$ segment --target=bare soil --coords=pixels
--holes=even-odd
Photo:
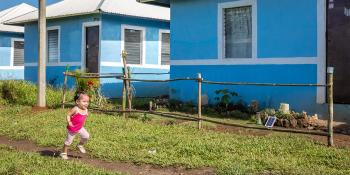
[[[82,154],[77,152],[70,152],[69,156],[71,161],[79,161],[93,166],[97,168],[123,173],[134,175],[142,175],[146,174],[159,175],[211,175],[216,174],[214,168],[187,169],[183,167],[163,167],[147,164],[137,164],[129,162],[106,161],[94,158],[86,154]],[[4,136],[0,136],[0,144],[9,146],[19,151],[24,152],[28,152],[39,153],[43,156],[59,158],[60,150],[56,148],[52,147],[42,147],[38,146],[32,142],[27,140],[12,140]]]

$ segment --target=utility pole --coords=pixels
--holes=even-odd
[[[46,0],[38,0],[39,4],[39,11],[38,28],[39,36],[38,51],[39,55],[38,64],[38,89],[37,106],[40,107],[46,107],[46,57],[47,49],[46,40],[47,36],[46,31]]]

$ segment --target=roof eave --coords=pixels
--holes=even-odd
[[[62,18],[78,16],[94,14],[99,14],[102,12],[99,10],[95,10],[97,11],[90,12],[78,13],[74,14],[60,15],[61,16],[48,17],[45,19],[49,20]],[[5,20],[4,24],[9,25],[22,25],[22,26],[27,23],[35,22],[38,20],[36,19],[30,19],[26,20],[13,22],[9,22],[12,20],[6,21]]]
[[[136,0],[139,2],[149,4],[160,6],[165,7],[170,7],[170,0]]]

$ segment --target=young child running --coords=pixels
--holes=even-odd
[[[76,106],[74,107],[68,112],[67,117],[67,123],[68,121],[67,130],[67,137],[64,143],[63,151],[60,155],[62,159],[68,159],[68,149],[69,147],[72,143],[75,136],[75,135],[79,134],[81,139],[79,145],[78,143],[77,147],[81,153],[86,153],[86,151],[83,145],[86,143],[89,138],[89,134],[85,128],[84,127],[85,122],[88,115],[89,96],[85,93],[77,93],[77,94],[74,99],[76,103]]]

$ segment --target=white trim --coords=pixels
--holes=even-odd
[[[318,64],[319,60],[317,57],[298,57],[294,58],[266,58],[252,59],[248,59],[242,58],[244,59],[219,59],[219,60],[216,58],[212,59],[208,59],[202,60],[204,59],[196,60],[171,60],[171,65],[254,65],[275,64],[281,64],[279,65],[288,64]]]
[[[326,33],[326,26],[327,28],[326,21],[326,8],[327,8],[326,4],[326,0],[318,0],[317,3],[317,53],[318,57],[317,70],[317,83],[320,84],[326,84]],[[317,90],[317,103],[320,104],[326,103],[326,88],[324,87],[318,87]]]
[[[58,66],[68,66],[66,65],[73,66],[80,66],[83,64],[80,62],[61,62],[59,63],[47,63],[47,66],[51,67]],[[38,65],[38,63],[25,63],[24,66],[27,67],[37,67]]]
[[[257,4],[256,0],[237,0],[237,1],[221,3],[218,4],[218,16],[217,14],[218,20],[217,18],[218,24],[217,30],[218,36],[217,34],[218,42],[218,58],[221,59],[239,59],[237,58],[224,58],[225,48],[224,24],[223,20],[224,16],[223,10],[226,8],[231,8],[245,6],[251,6],[252,8],[252,58],[243,58],[246,59],[257,59]]]
[[[98,61],[99,65],[98,66],[100,72],[100,68],[101,50],[101,43],[102,37],[101,39],[102,33],[102,28],[101,21],[94,21],[92,22],[86,22],[82,23],[82,30],[81,47],[81,68],[84,69],[86,68],[86,58],[85,60],[86,55],[85,50],[86,52],[86,47],[85,49],[86,43],[86,28],[88,27],[99,26],[99,56]]]
[[[10,66],[12,69],[16,69],[18,67],[18,69],[22,69],[20,68],[24,66],[15,66],[14,65],[14,42],[17,41],[23,41],[24,43],[24,39],[22,38],[11,38],[11,47],[10,64],[9,68]],[[8,67],[9,66],[2,66],[4,67]]]
[[[61,50],[60,47],[61,49],[60,43],[61,45],[61,27],[59,26],[49,26],[51,27],[47,27],[47,51],[46,55],[47,59],[46,62],[47,60],[47,64],[59,64],[61,61],[60,54]],[[49,59],[49,54],[48,56],[49,49],[48,42],[49,38],[48,35],[48,31],[50,31],[51,30],[58,30],[58,58],[57,62],[50,62]]]
[[[137,26],[128,25],[122,24],[121,27],[121,51],[125,50],[124,49],[125,29],[140,30],[142,31],[142,45],[141,64],[127,64],[132,66],[141,65],[145,65],[146,63],[146,29],[145,27]],[[120,62],[122,63],[122,56]]]
[[[133,65],[127,64],[132,68],[146,68],[163,69],[170,69],[170,65],[166,65],[150,64],[137,65]],[[101,66],[104,67],[123,67],[123,63],[119,62],[101,62]]]
[[[158,49],[158,65],[161,65],[161,56],[162,42],[162,34],[165,33],[169,33],[170,35],[170,30],[160,29],[159,30],[159,34]]]
[[[23,70],[24,68],[24,66],[0,66],[0,70]]]

